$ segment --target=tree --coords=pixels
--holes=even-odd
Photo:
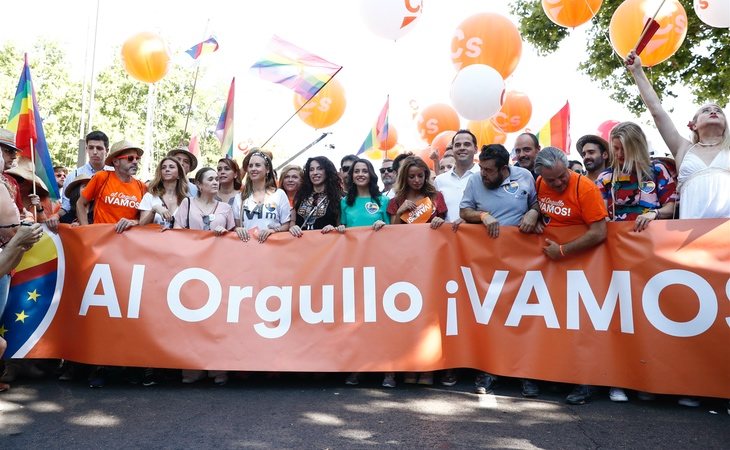
[[[660,97],[677,97],[676,87],[682,85],[689,87],[698,103],[715,102],[724,108],[730,98],[730,34],[724,29],[711,28],[700,21],[694,12],[691,0],[679,0],[687,12],[688,28],[686,39],[677,52],[668,60],[648,70],[647,73]],[[633,86],[633,80],[610,45],[608,37],[610,20],[622,0],[604,0],[600,10],[588,26],[587,59],[580,63],[579,69],[609,92],[611,98],[625,105],[634,113],[638,115],[646,108]],[[511,13],[519,17],[519,27],[523,38],[535,47],[540,55],[553,53],[568,34],[568,30],[553,23],[544,13],[540,1],[530,0],[512,0]]]

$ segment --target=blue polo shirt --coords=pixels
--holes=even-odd
[[[510,174],[497,189],[488,189],[484,184],[480,173],[475,173],[469,178],[459,208],[469,208],[479,211],[488,212],[499,221],[500,225],[517,226],[524,215],[537,200],[534,179],[529,171],[520,167],[510,166]]]

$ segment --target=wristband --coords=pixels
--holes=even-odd
[[[653,220],[655,220],[659,219],[659,211],[657,209],[653,209],[651,210],[650,211],[650,212],[654,212],[655,214],[655,216]]]
[[[563,246],[564,245],[559,245],[559,251],[561,255],[561,256],[565,257],[567,255],[564,253]]]
[[[480,221],[482,222],[484,221],[484,217],[489,215],[489,213],[487,212],[482,212],[480,215]]]

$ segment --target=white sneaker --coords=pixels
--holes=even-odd
[[[689,407],[699,407],[700,403],[700,402],[697,398],[683,397],[678,400],[678,404],[682,406]]]
[[[626,394],[623,389],[619,388],[611,387],[609,393],[609,397],[611,401],[618,402],[627,402],[628,398]]]
[[[637,391],[637,396],[640,400],[645,401],[652,401],[656,399],[656,395],[652,393],[641,391]]]
[[[385,374],[384,379],[382,383],[382,386],[388,388],[394,388],[396,387],[395,374],[391,372]]]

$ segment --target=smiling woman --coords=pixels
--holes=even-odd
[[[390,221],[386,211],[389,200],[387,196],[380,194],[378,186],[378,178],[370,161],[363,159],[356,159],[347,175],[347,184],[349,188],[346,196],[340,202],[341,209],[339,231],[344,232],[346,227],[370,226],[377,231]]]

